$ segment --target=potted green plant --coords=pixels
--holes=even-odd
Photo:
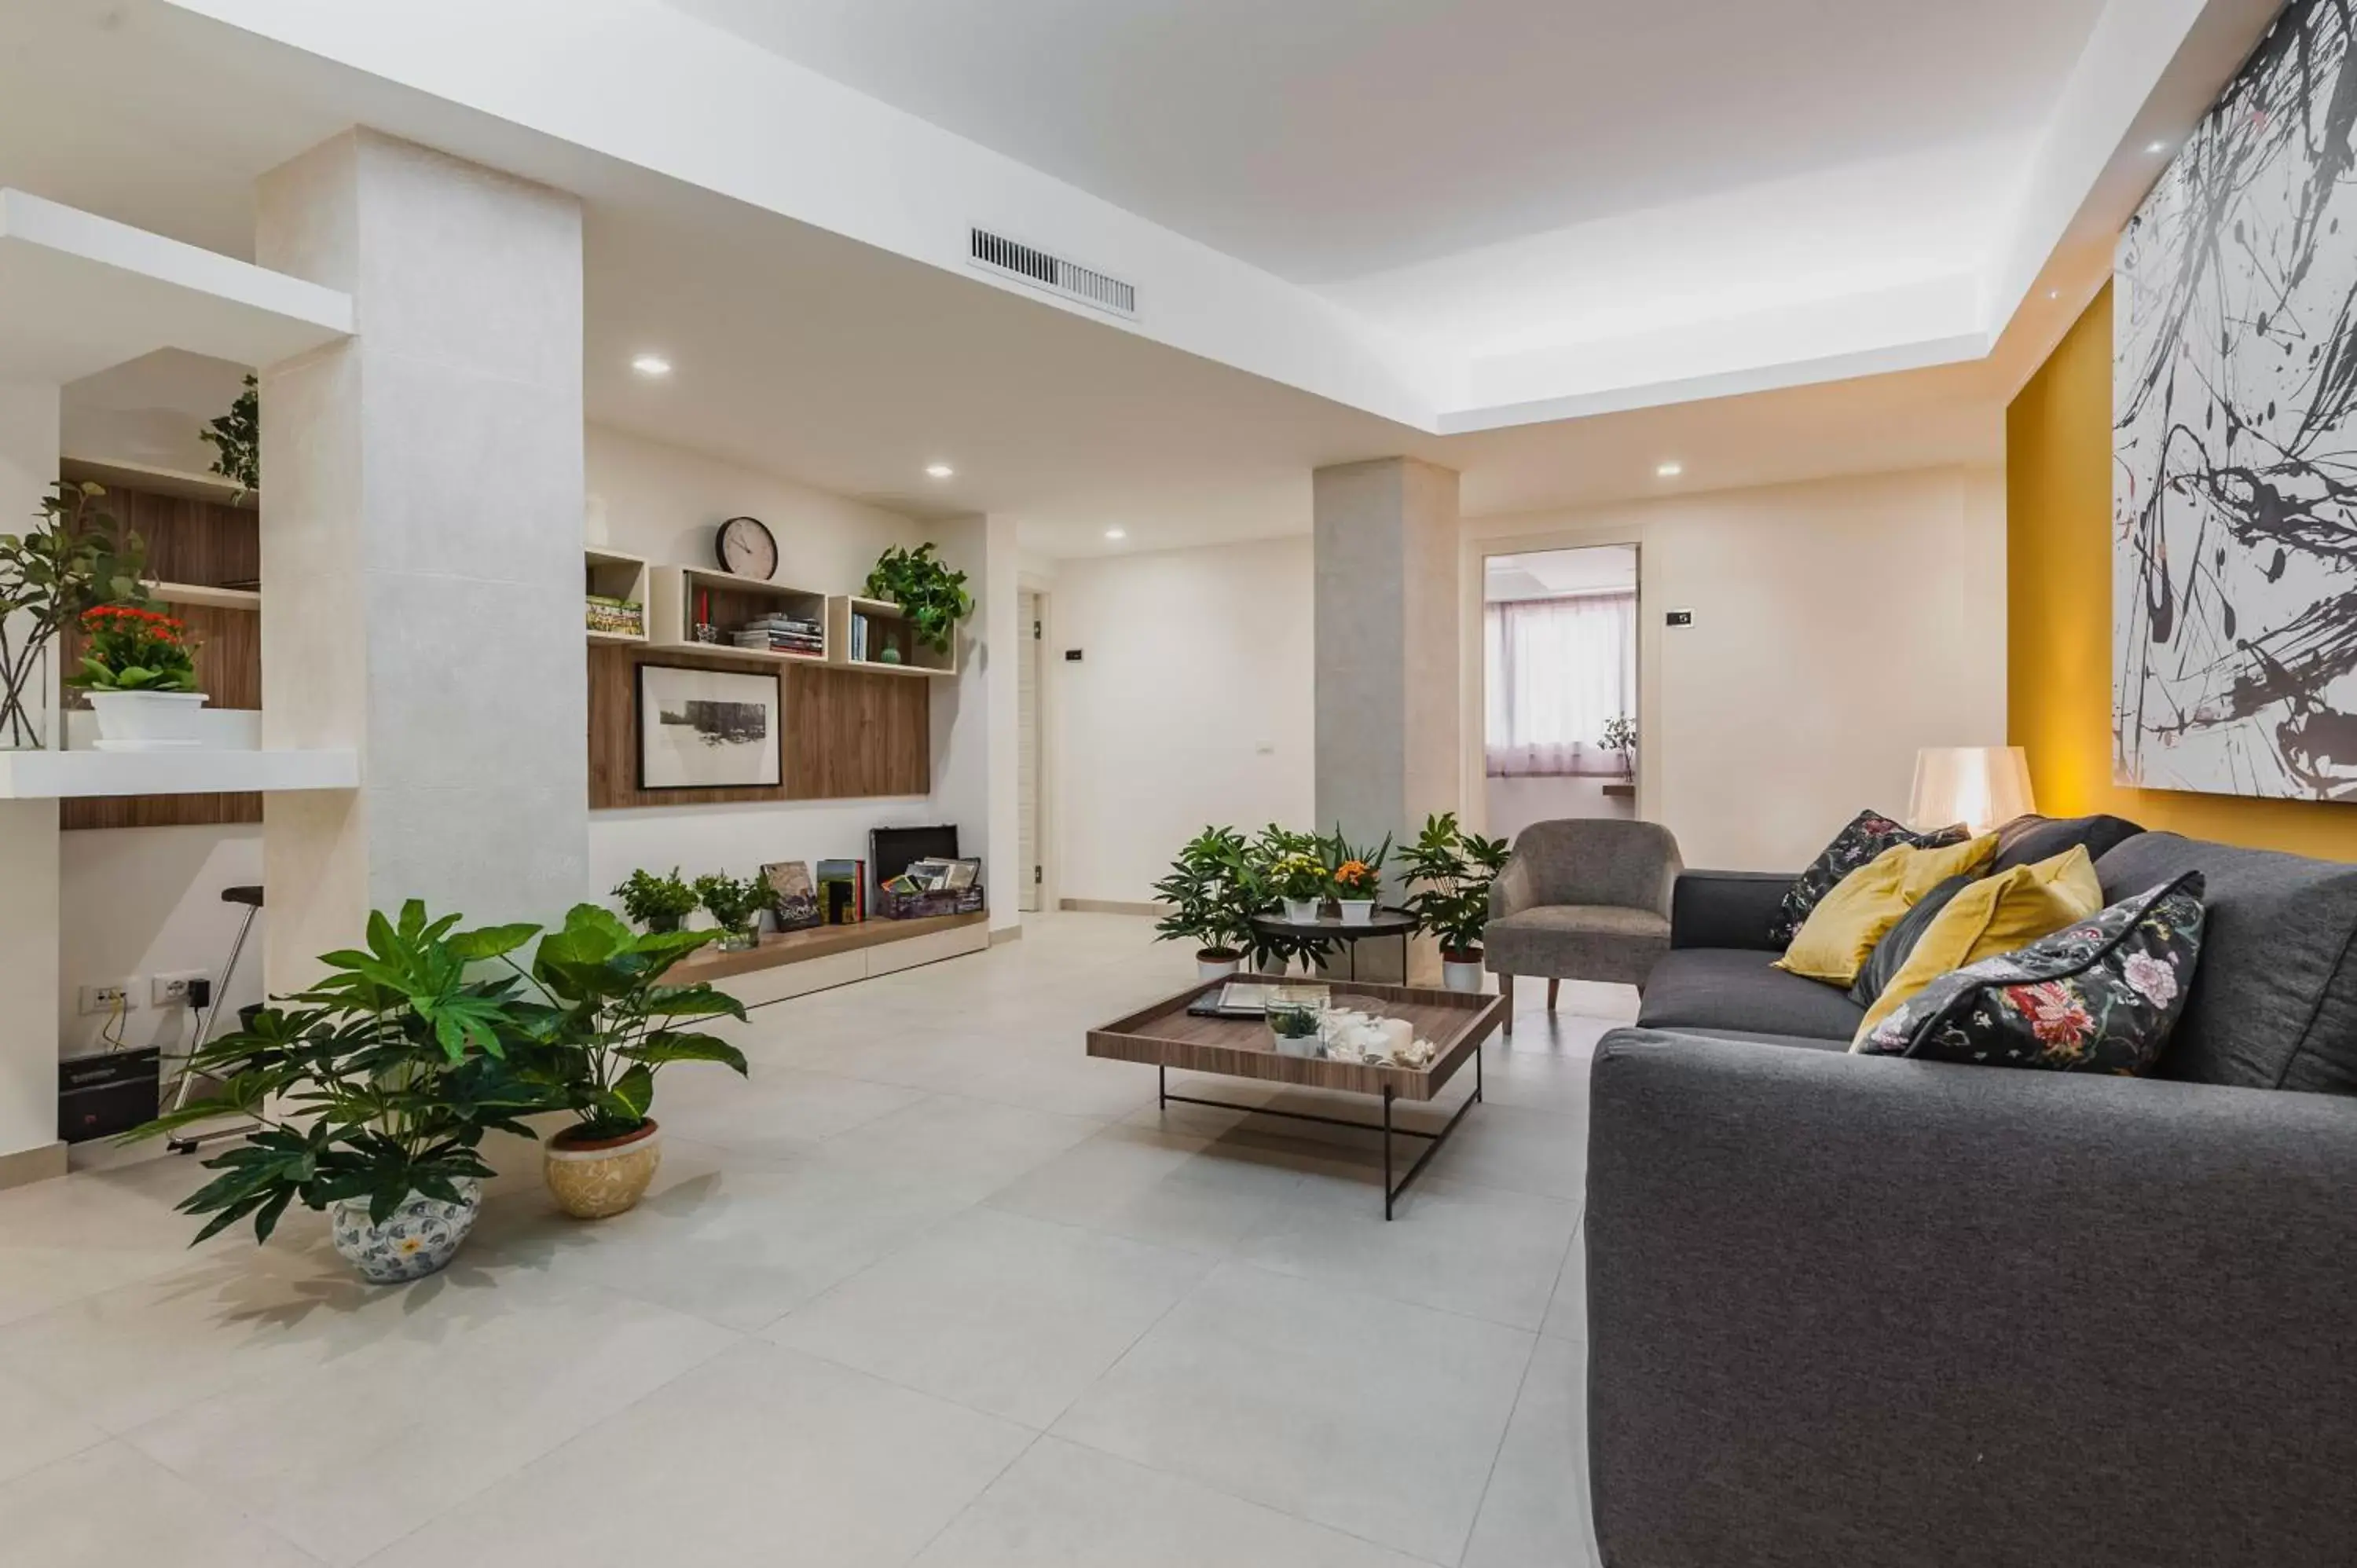
[[[244,377],[242,391],[226,413],[210,421],[198,438],[217,449],[210,471],[231,480],[238,488],[232,502],[241,502],[260,488],[258,381],[253,373]]]
[[[144,602],[145,543],[100,504],[105,492],[99,485],[59,482],[40,504],[41,525],[25,534],[0,535],[0,746],[39,748],[48,741],[36,710],[50,641],[89,610],[102,605]]]
[[[700,906],[696,889],[682,878],[676,866],[669,875],[658,875],[638,868],[612,890],[612,896],[621,901],[626,916],[653,932],[678,931],[683,919]]]
[[[1490,887],[1505,865],[1510,852],[1505,841],[1461,832],[1454,812],[1430,816],[1417,840],[1405,851],[1406,879],[1417,890],[1405,903],[1422,930],[1433,936],[1440,945],[1446,987],[1455,991],[1480,992],[1483,983],[1482,937],[1488,921]]]
[[[887,548],[868,575],[862,591],[866,596],[898,605],[905,614],[916,641],[944,654],[952,650],[956,626],[971,615],[974,602],[966,590],[967,575],[951,570],[936,557],[936,546],[930,541],[912,552],[899,547]]]
[[[85,639],[80,670],[65,682],[83,692],[97,715],[102,750],[145,751],[187,748],[200,742],[199,714],[208,697],[197,688],[197,671],[184,621],[145,606],[105,605],[85,610],[79,622]]]
[[[1388,833],[1379,845],[1368,849],[1351,844],[1338,825],[1334,834],[1323,841],[1325,861],[1341,921],[1350,925],[1368,925],[1380,900],[1383,867],[1393,845]]]
[[[1242,961],[1242,949],[1251,939],[1250,918],[1260,903],[1243,838],[1232,828],[1208,827],[1182,848],[1168,875],[1154,886],[1157,900],[1170,907],[1170,912],[1155,927],[1160,940],[1189,940],[1196,943],[1199,978],[1209,980],[1233,973]]]
[[[692,1026],[722,1015],[744,1021],[744,1006],[707,983],[667,984],[664,978],[679,961],[716,937],[711,931],[634,933],[609,911],[586,903],[570,910],[564,927],[541,940],[529,970],[540,998],[517,1008],[525,1033],[534,1044],[527,1058],[529,1076],[576,1119],[544,1144],[544,1177],[558,1206],[575,1218],[601,1219],[629,1210],[641,1198],[661,1164],[661,1126],[651,1114],[656,1075],[666,1065],[684,1061],[717,1062],[746,1075],[747,1060],[737,1047]]]
[[[1620,714],[1607,721],[1600,738],[1603,748],[1618,754],[1623,778],[1633,776],[1633,754],[1639,738],[1635,721],[1626,714]]]
[[[200,1121],[234,1114],[257,1123],[240,1144],[204,1164],[220,1175],[178,1206],[183,1213],[210,1215],[198,1241],[250,1217],[262,1241],[294,1202],[328,1213],[332,1245],[366,1280],[391,1283],[418,1278],[445,1267],[474,1226],[484,1180],[493,1174],[479,1154],[481,1139],[494,1129],[532,1136],[519,1116],[546,1107],[545,1092],[521,1075],[509,1048],[522,1040],[515,973],[479,978],[474,966],[520,949],[539,929],[527,923],[459,931],[457,915],[429,919],[422,903],[409,901],[396,920],[376,912],[367,923],[366,949],[324,954],[327,975],[307,989],[260,1011],[250,1026],[200,1047],[189,1067],[220,1083],[214,1094],[137,1129],[129,1139],[155,1137]]]
[[[720,950],[732,952],[749,950],[758,943],[756,929],[759,912],[769,899],[764,885],[756,879],[739,879],[720,873],[698,876],[692,886],[699,905],[713,918],[721,931]]]

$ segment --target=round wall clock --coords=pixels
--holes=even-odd
[[[732,575],[768,581],[772,579],[780,561],[778,546],[770,531],[758,520],[747,515],[726,520],[719,527],[716,536],[716,557],[722,569]]]

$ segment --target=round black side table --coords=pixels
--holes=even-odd
[[[1359,942],[1372,937],[1396,938],[1401,945],[1400,983],[1407,983],[1410,941],[1419,924],[1415,916],[1404,910],[1381,907],[1372,912],[1368,923],[1344,923],[1339,916],[1326,915],[1311,921],[1297,922],[1276,915],[1254,916],[1249,923],[1256,932],[1265,935],[1338,940],[1345,944],[1350,955],[1350,980],[1356,980],[1356,949]]]

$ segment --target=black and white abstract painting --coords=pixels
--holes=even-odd
[[[781,782],[780,679],[776,676],[642,663],[638,669],[640,789],[651,789],[775,786]]]
[[[2161,789],[2305,800],[2357,800],[2357,70],[2350,0],[2293,0],[2120,238],[2115,275],[2114,670],[2115,772],[2120,782]]]

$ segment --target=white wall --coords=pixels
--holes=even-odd
[[[780,543],[778,581],[823,593],[856,593],[883,548],[939,540],[949,556],[972,572],[980,566],[985,524],[981,519],[928,527],[905,517],[699,454],[594,424],[586,433],[589,514],[612,547],[665,564],[708,563],[714,524],[743,513],[760,518]],[[872,827],[956,821],[969,853],[986,854],[991,826],[979,811],[959,811],[938,795],[834,802],[684,806],[591,812],[589,828],[591,887],[601,894],[636,867],[751,875],[766,862],[866,855],[866,835]],[[950,716],[968,703],[981,710],[987,688],[987,661],[969,641],[967,678],[935,690],[935,784],[962,779],[945,748],[952,736],[980,747],[987,736]],[[1016,890],[990,866],[992,908],[1012,920]],[[968,803],[983,800],[979,766],[971,785],[951,792]],[[984,630],[982,607],[963,635],[973,639]]]
[[[103,1048],[100,1036],[105,1017],[78,1015],[80,987],[138,977],[122,1035],[126,1047],[163,1046],[169,1056],[190,1045],[195,1014],[186,1007],[157,1009],[150,1004],[149,981],[156,974],[201,971],[214,976],[227,955],[245,908],[221,902],[223,888],[263,882],[262,827],[244,825],[80,831],[61,833],[59,927],[64,962],[58,1009],[59,1055],[70,1056]],[[225,997],[224,1019],[237,1008],[262,999],[263,988],[262,926],[258,922]]]
[[[1051,747],[1052,874],[1060,897],[1144,903],[1180,844],[1209,822],[1253,831],[1272,821],[1313,827],[1312,543],[1305,537],[1198,549],[1060,562],[1055,567],[1045,668]],[[1075,648],[1085,655],[1077,664],[1063,656]]]
[[[1630,542],[1641,545],[1640,815],[1671,826],[1689,865],[1788,870],[1805,863],[1858,808],[1904,813],[1918,746],[2003,744],[2006,714],[2005,521],[2001,472],[1951,467],[1712,493],[1607,508],[1468,521],[1468,555],[1587,542]],[[1479,711],[1478,645],[1468,641],[1466,677],[1469,711]],[[1665,629],[1663,615],[1691,608],[1695,625]],[[1480,779],[1478,741],[1466,757],[1469,783]]]
[[[1524,828],[1536,822],[1580,818],[1629,818],[1634,815],[1634,802],[1626,797],[1608,797],[1602,792],[1607,780],[1600,778],[1527,776],[1523,777],[1490,777],[1486,781],[1487,823],[1481,832],[1511,841]]]

